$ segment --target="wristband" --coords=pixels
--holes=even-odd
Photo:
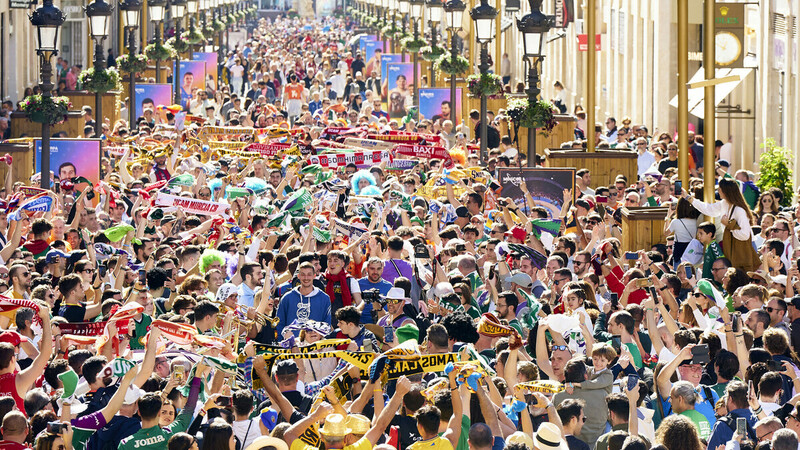
[[[669,287],[668,286],[664,286],[664,287],[659,288],[659,291],[663,291],[669,289]]]

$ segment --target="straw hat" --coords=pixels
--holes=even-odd
[[[345,418],[340,414],[332,414],[327,417],[323,426],[319,431],[322,434],[331,437],[342,437],[352,433],[352,429],[347,427]]]
[[[516,431],[509,436],[506,440],[506,444],[512,444],[517,443],[524,444],[527,448],[532,449],[534,448],[534,443],[532,437],[520,431]]]
[[[538,429],[534,436],[534,440],[536,444],[536,448],[540,450],[568,450],[568,446],[561,436],[561,433],[556,425],[549,422],[545,422]]]
[[[371,427],[371,423],[370,419],[363,415],[359,414],[351,414],[347,416],[345,425],[351,429],[352,434],[363,435],[367,433]]]
[[[273,447],[277,450],[289,450],[287,443],[280,439],[275,437],[269,436],[258,436],[250,445],[245,448],[245,450],[259,450],[265,447]]]

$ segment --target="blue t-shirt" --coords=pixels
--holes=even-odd
[[[281,298],[278,309],[277,316],[280,320],[277,328],[278,336],[282,335],[283,328],[291,324],[296,320],[301,324],[308,320],[313,320],[329,324],[332,324],[331,304],[329,296],[324,292],[315,287],[308,296],[300,295],[298,288],[293,289],[288,292]]]

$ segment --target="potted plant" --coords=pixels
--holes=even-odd
[[[225,30],[225,25],[221,20],[217,19],[216,19],[212,22],[212,26],[215,32],[219,33]]]
[[[21,107],[31,121],[39,123],[52,125],[64,122],[69,109],[72,105],[68,97],[63,96],[57,97],[44,96],[37,94],[29,96],[24,99]]]
[[[469,61],[462,56],[458,55],[454,58],[449,54],[444,54],[435,63],[435,69],[449,75],[457,75],[466,72],[469,68]]]
[[[468,88],[468,95],[471,97],[479,97],[483,95],[487,96],[489,98],[498,98],[502,95],[504,88],[502,78],[498,75],[490,73],[485,74],[471,75],[467,78]]]
[[[792,151],[787,148],[779,146],[773,138],[767,138],[765,142],[759,145],[765,150],[761,153],[759,164],[760,171],[756,184],[763,192],[770,188],[775,187],[779,188],[783,193],[782,206],[790,206],[794,197],[792,177],[792,163],[794,156]]]
[[[122,72],[130,73],[134,73],[143,72],[147,67],[147,58],[143,55],[135,55],[127,54],[117,58],[117,68]]]
[[[186,31],[181,34],[181,38],[185,41],[190,45],[197,45],[203,43],[205,39],[202,33],[196,29]]]
[[[114,67],[97,71],[95,67],[90,67],[79,74],[78,79],[79,83],[88,91],[102,94],[110,91],[119,90],[120,86],[120,75]]]
[[[527,98],[509,97],[507,107],[507,113],[514,123],[517,130],[520,125],[521,127],[540,129],[540,133],[544,136],[548,136],[549,134],[557,124],[553,111],[553,105],[549,102],[545,100],[539,100],[531,105]]]
[[[412,53],[418,53],[422,48],[426,46],[427,42],[422,39],[416,39],[412,36],[406,36],[400,41],[401,45],[407,52]]]
[[[148,44],[144,49],[144,53],[148,60],[159,61],[165,61],[175,57],[177,52],[167,43],[166,45],[159,43]]]
[[[429,46],[431,45],[420,48],[420,53],[423,59],[430,62],[434,62],[443,55],[447,51],[443,47],[439,46]]]
[[[190,45],[182,39],[178,39],[175,37],[170,37],[166,42],[166,46],[170,47],[176,52],[180,53],[184,53],[190,50]]]

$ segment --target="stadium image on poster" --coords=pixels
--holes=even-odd
[[[388,70],[388,64],[393,63],[398,63],[402,62],[402,54],[382,54],[380,63],[381,85],[381,94],[382,100],[385,104],[387,100],[388,87],[388,80],[387,76]]]
[[[574,194],[576,169],[572,168],[498,168],[498,178],[502,189],[498,197],[509,197],[527,214],[532,206],[541,206],[548,210],[548,218],[558,218],[561,210],[565,189],[570,189]],[[519,186],[524,180],[535,205],[528,205]]]
[[[83,176],[96,186],[100,183],[100,169],[101,139],[50,139],[50,169],[58,180],[70,179]],[[36,139],[34,143],[36,151],[36,172],[41,173],[42,148],[40,139]],[[86,185],[78,185],[75,189],[83,189]]]
[[[428,119],[434,122],[441,119],[442,121],[449,120],[453,121],[454,126],[460,123],[462,107],[461,102],[461,88],[456,89],[456,106],[451,105],[449,88],[422,88],[420,91],[420,119]]]
[[[205,89],[205,61],[180,61],[180,74],[179,85],[182,106],[187,110],[189,102],[194,98],[192,97],[194,89]]]
[[[218,56],[216,52],[193,52],[192,57],[193,61],[205,61],[205,73],[207,78],[210,76],[214,83],[213,83],[215,90],[218,85],[218,69],[217,60]]]
[[[135,84],[136,102],[135,116],[138,118],[143,116],[144,110],[149,108],[156,114],[158,113],[157,108],[160,105],[170,106],[173,102],[172,87],[170,84]]]
[[[404,117],[407,113],[408,109],[413,106],[413,89],[415,88],[413,80],[413,63],[392,63],[387,65],[387,91],[388,105],[387,110],[390,118],[397,119]]]

